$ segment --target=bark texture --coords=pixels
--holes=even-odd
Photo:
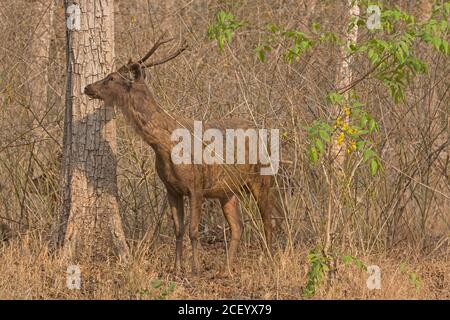
[[[114,253],[124,260],[128,257],[128,250],[118,209],[116,165],[117,159],[116,126],[113,117],[113,108],[107,107],[100,101],[90,99],[82,93],[85,86],[105,76],[111,70],[114,54],[113,0],[82,0],[77,2],[81,10],[81,30],[67,30],[67,43],[68,73],[66,97],[66,110],[64,142],[63,167],[62,226],[60,236],[63,246],[63,254],[71,260],[85,259],[102,261]],[[71,5],[72,1],[65,0],[66,8]]]
[[[336,88],[345,88],[349,87],[352,81],[353,76],[351,67],[353,64],[353,55],[348,55],[345,50],[351,44],[357,42],[358,34],[358,27],[356,24],[351,30],[347,32],[346,37],[346,46],[342,48],[341,53],[341,61],[337,69],[336,80]],[[335,158],[334,164],[338,170],[342,170],[344,164],[345,156],[345,148],[338,145],[334,140],[332,153]],[[360,14],[360,10],[359,8],[358,1],[348,0],[347,3],[349,10],[349,19]],[[336,117],[340,115],[342,116],[340,107],[336,105],[333,111],[333,115]],[[349,120],[347,116],[343,119],[347,124]],[[348,94],[348,91],[345,93]]]

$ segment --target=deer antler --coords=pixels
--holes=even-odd
[[[173,38],[162,40],[163,36],[161,35],[158,39],[157,41],[144,57],[138,61],[139,64],[143,64],[158,48],[160,46],[164,44],[173,40]]]
[[[170,55],[165,58],[164,59],[149,63],[144,66],[146,68],[147,68],[162,64],[166,62],[175,58],[176,57],[188,48],[188,46],[186,43],[186,41],[184,41],[182,46],[176,51]]]

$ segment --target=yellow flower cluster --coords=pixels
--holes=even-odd
[[[341,132],[337,138],[337,144],[340,146],[344,140],[345,138],[345,133],[343,132]]]
[[[337,117],[334,127],[334,129],[335,129],[342,126],[344,123],[341,117]]]
[[[348,141],[346,150],[349,155],[351,152],[356,150],[356,141],[348,137],[349,136],[356,134],[359,130],[351,128],[342,118],[343,117],[337,117],[334,127],[334,129],[340,129],[340,133],[337,138],[336,142],[339,147],[346,139],[346,135]],[[350,108],[344,105],[343,110],[346,116],[349,117],[351,113]]]
[[[346,150],[347,154],[349,154],[354,151],[356,150],[356,142],[354,140],[350,140],[348,144],[348,146]]]
[[[351,113],[350,108],[346,106],[343,107],[344,113],[345,113],[347,117],[349,117]]]

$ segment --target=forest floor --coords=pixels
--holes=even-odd
[[[308,281],[308,248],[298,248],[291,252],[277,250],[272,261],[256,247],[241,246],[237,265],[238,269],[233,276],[221,277],[217,275],[223,266],[225,259],[225,251],[223,243],[203,244],[201,252],[202,273],[193,277],[189,271],[190,248],[185,240],[185,256],[187,271],[176,274],[172,271],[174,252],[173,243],[160,243],[151,250],[134,250],[132,259],[128,264],[110,263],[81,266],[81,290],[67,288],[67,263],[48,253],[47,245],[37,240],[31,240],[26,237],[12,241],[0,248],[0,299],[256,299],[304,299],[303,291]],[[367,266],[374,265],[380,266],[381,276],[381,289],[369,290],[367,286],[368,272],[354,264],[337,263],[336,279],[329,287],[326,283],[320,285],[311,299],[450,299],[450,262],[447,248],[435,252],[426,256],[421,256],[408,252],[404,249],[394,252],[357,257]]]

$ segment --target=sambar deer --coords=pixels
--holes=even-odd
[[[134,126],[138,133],[154,150],[156,171],[166,187],[176,236],[176,248],[175,271],[182,267],[182,244],[184,232],[184,211],[183,196],[189,197],[191,214],[189,235],[192,247],[192,271],[195,275],[199,269],[198,250],[200,217],[203,199],[208,198],[218,199],[231,231],[231,240],[228,252],[228,267],[232,268],[243,229],[243,224],[239,210],[237,194],[251,192],[256,200],[262,218],[267,248],[271,249],[272,235],[271,206],[272,206],[271,189],[274,179],[273,175],[260,175],[261,163],[229,164],[176,164],[172,161],[171,152],[176,143],[171,137],[173,131],[179,128],[187,128],[190,132],[194,132],[194,120],[178,116],[172,116],[159,106],[145,81],[145,68],[156,66],[175,58],[186,49],[186,45],[181,46],[177,51],[161,60],[149,63],[145,62],[161,45],[173,39],[165,40],[161,37],[144,57],[136,62],[130,61],[101,80],[86,86],[84,91],[90,98],[103,100],[107,107],[117,106]],[[253,127],[250,122],[238,119],[225,119],[202,123],[203,129],[216,128],[223,132],[227,129],[245,129]],[[248,150],[248,143],[244,146]]]

